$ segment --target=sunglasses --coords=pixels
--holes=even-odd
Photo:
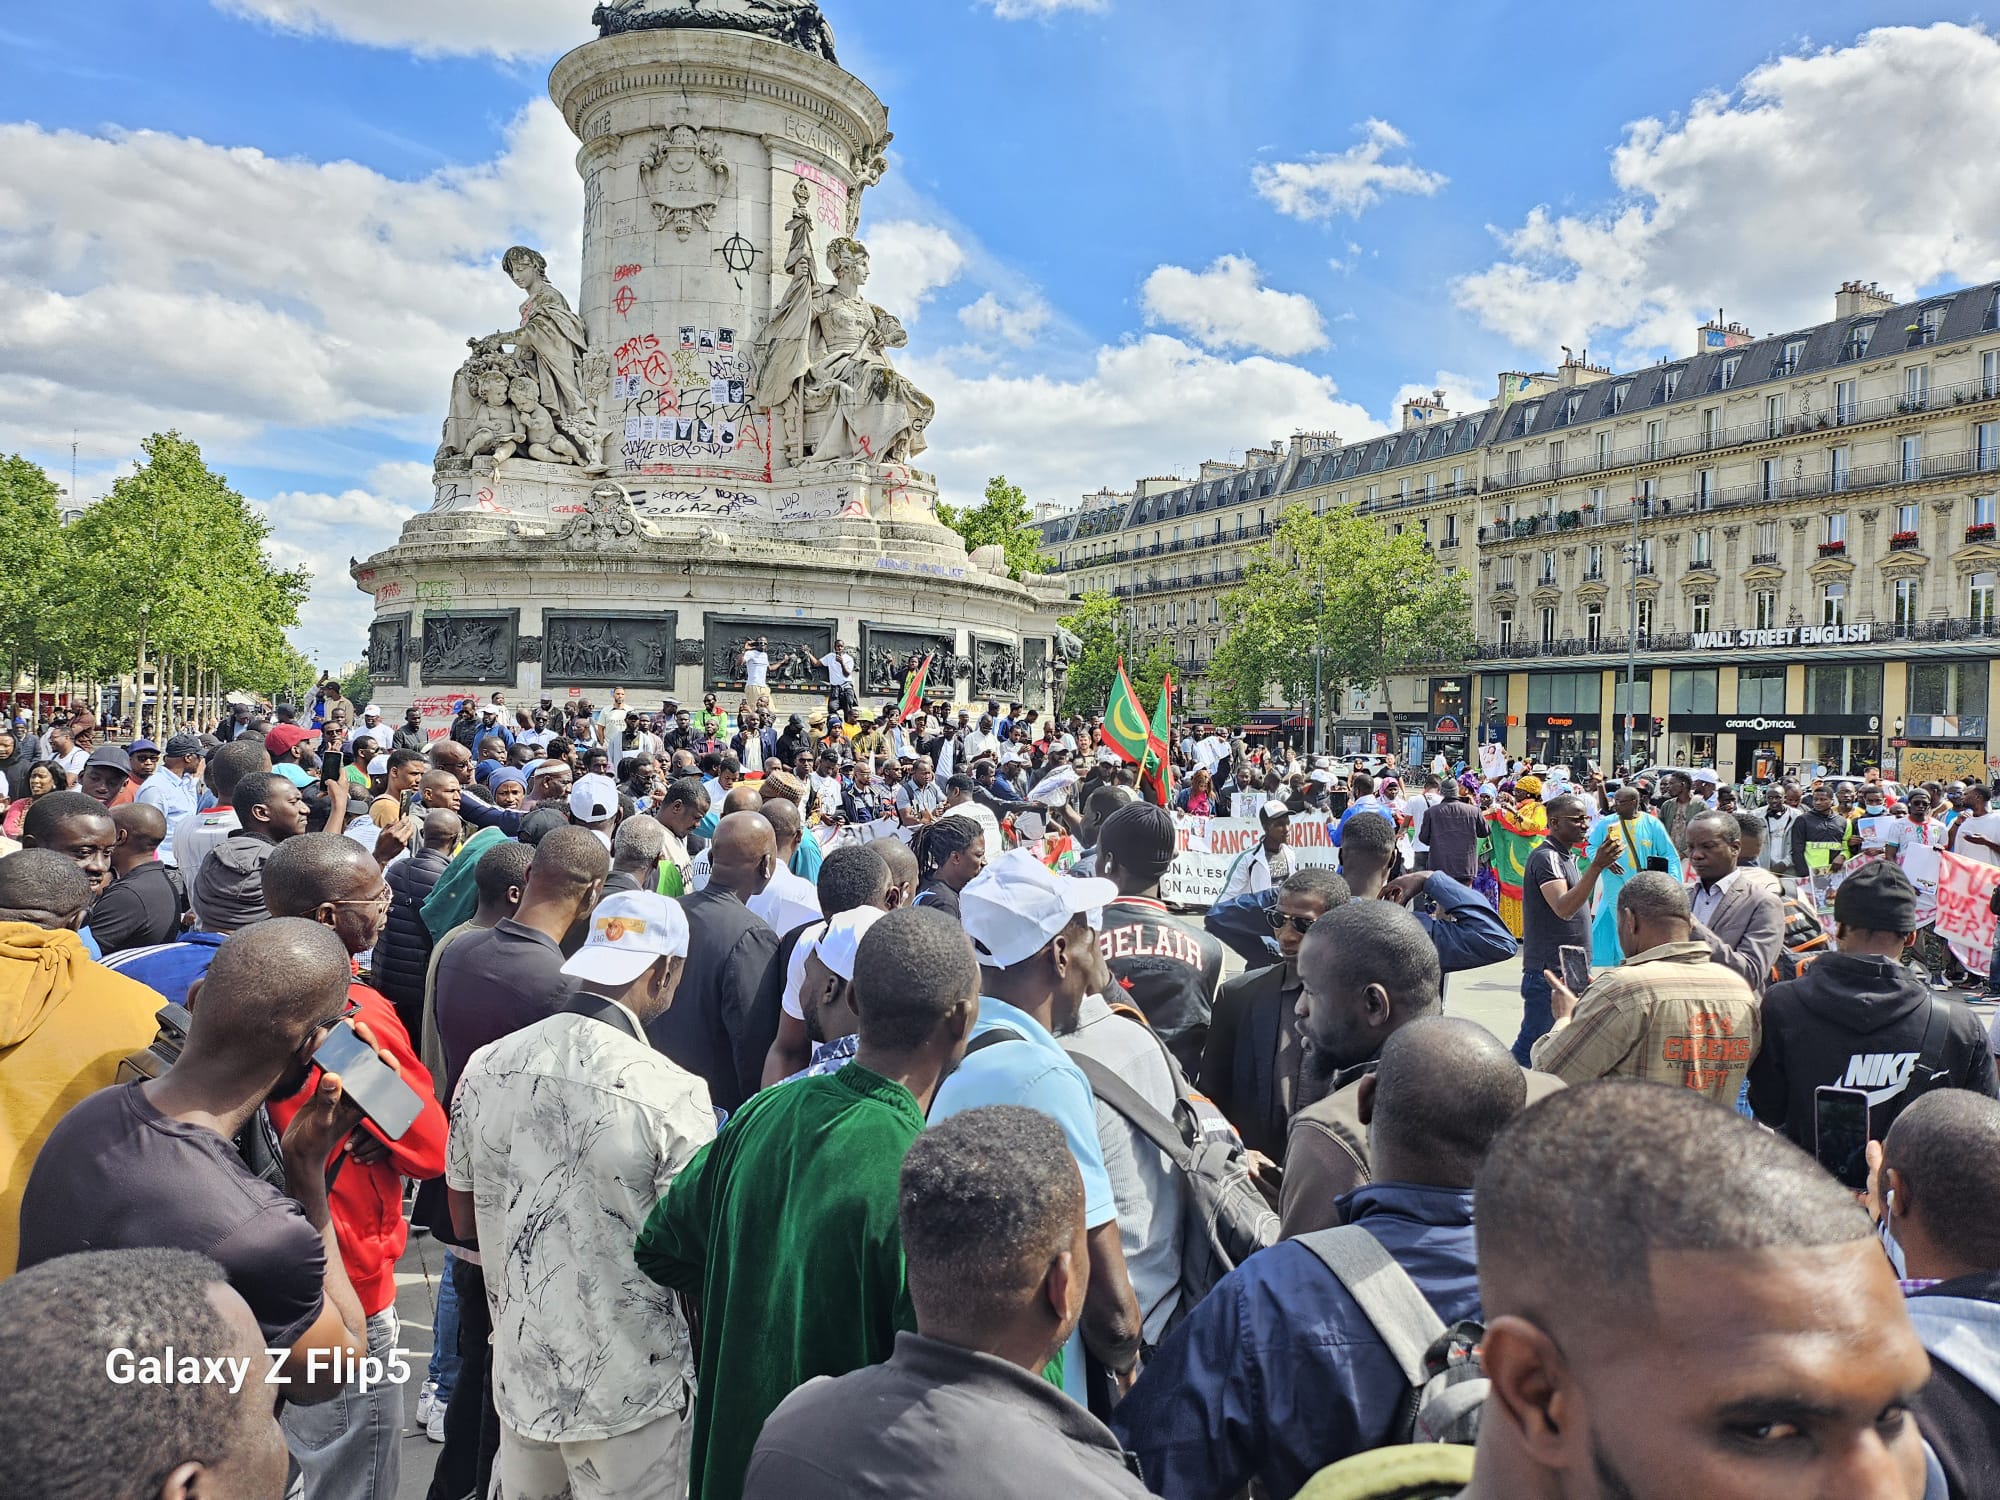
[[[1305,936],[1317,919],[1312,917],[1285,914],[1274,907],[1265,914],[1274,932],[1282,931],[1289,925],[1294,932]]]

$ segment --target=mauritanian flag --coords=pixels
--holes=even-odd
[[[1105,716],[1104,733],[1105,744],[1119,757],[1139,768],[1141,776],[1145,774],[1151,759],[1151,726],[1129,680],[1121,656]]]
[[[1141,769],[1140,780],[1142,789],[1161,807],[1169,806],[1171,798],[1171,764],[1167,747],[1171,744],[1171,699],[1173,686],[1170,672],[1163,679],[1160,701],[1149,726],[1147,747],[1150,763]]]
[[[909,677],[896,714],[896,723],[904,722],[917,712],[921,704],[922,695],[933,660],[934,653],[927,653]]]

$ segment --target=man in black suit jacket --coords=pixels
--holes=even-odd
[[[1241,974],[1223,985],[1215,1002],[1199,1071],[1198,1086],[1234,1124],[1248,1147],[1280,1162],[1284,1155],[1290,1118],[1296,1104],[1302,1052],[1296,1009],[1302,985],[1295,960],[1311,922],[1349,900],[1349,889],[1342,877],[1323,867],[1305,867],[1280,882],[1271,915],[1281,956],[1280,963]]]
[[[1713,960],[1740,975],[1759,996],[1771,981],[1773,966],[1783,944],[1785,918],[1780,898],[1765,884],[1739,870],[1737,861],[1742,831],[1734,814],[1711,812],[1696,816],[1687,826],[1687,863],[1700,882],[1691,894],[1694,939],[1708,943]]]
[[[679,898],[690,927],[690,946],[673,1006],[646,1025],[652,1044],[676,1063],[705,1079],[714,1106],[732,1113],[760,1086],[765,1057],[778,1030],[778,1013],[759,1003],[765,974],[778,948],[778,934],[744,904],[765,889],[777,867],[777,835],[761,812],[728,813],[719,823],[710,847],[711,874],[705,889]]]

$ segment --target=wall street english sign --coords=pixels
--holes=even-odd
[[[1695,633],[1691,636],[1693,648],[1699,650],[1762,650],[1800,647],[1866,644],[1872,642],[1872,624],[1859,624],[1730,630]]]

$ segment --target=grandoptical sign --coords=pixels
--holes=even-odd
[[[1691,640],[1695,650],[1758,650],[1864,644],[1872,642],[1872,624],[1802,626],[1760,630],[1750,629],[1693,633]]]

